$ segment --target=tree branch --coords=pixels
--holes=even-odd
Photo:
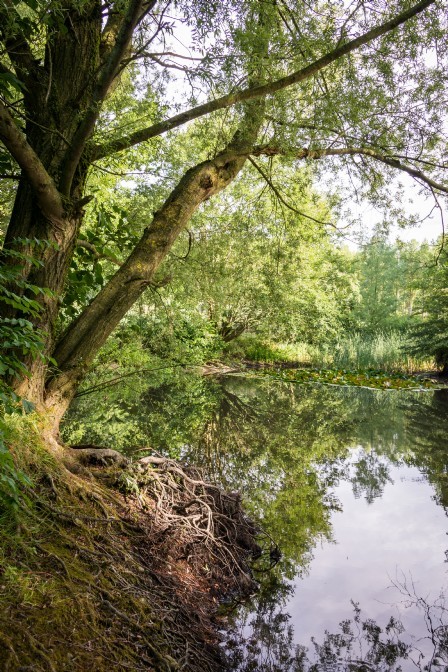
[[[263,178],[272,190],[281,203],[290,210],[295,213],[315,223],[320,224],[324,226],[331,226],[336,229],[335,225],[329,222],[324,222],[313,217],[299,210],[289,203],[284,198],[272,181],[262,168],[249,156],[248,159]]]
[[[161,58],[164,57],[173,57],[185,60],[197,62],[198,61],[200,62],[204,60],[204,57],[193,57],[176,53],[171,51],[167,51],[163,52],[142,52],[142,56],[145,56],[150,58],[153,57]]]
[[[238,103],[274,94],[278,91],[299,83],[308,79],[333,62],[377,38],[395,29],[433,4],[436,0],[424,0],[414,5],[410,9],[399,14],[390,20],[370,30],[364,34],[342,45],[329,52],[309,65],[287,76],[266,84],[252,87],[234,93],[228,94],[176,115],[166,120],[155,124],[113,141],[92,148],[92,160],[97,160],[126,149],[178,127],[192,120]]]
[[[29,182],[36,196],[38,204],[44,215],[51,221],[55,223],[62,219],[64,210],[61,197],[53,181],[36,153],[28,143],[26,137],[18,127],[10,113],[0,100],[0,139],[18,164]]]
[[[66,394],[73,386],[75,381],[82,376],[84,366],[90,363],[94,355],[129,309],[145,289],[152,283],[155,273],[177,237],[186,225],[193,213],[202,202],[225,187],[242,167],[246,157],[226,153],[211,161],[205,161],[187,172],[160,210],[154,214],[153,220],[145,230],[141,239],[129,257],[84,311],[69,328],[55,349],[54,356],[61,371],[49,385],[50,394]]]
[[[121,15],[119,10],[112,8],[102,32],[100,50],[101,60],[104,65],[116,43],[117,39],[123,20],[123,16]],[[142,9],[138,18],[138,24],[150,10],[154,7],[155,3],[153,0],[145,0],[141,5]]]
[[[130,255],[84,311],[69,327],[57,345],[53,354],[58,364],[59,370],[48,384],[47,391],[50,398],[69,396],[75,388],[78,380],[82,377],[84,369],[92,360],[98,350],[129,309],[148,286],[163,286],[165,280],[154,282],[154,275],[180,233],[185,228],[193,214],[203,202],[226,188],[241,170],[247,160],[248,148],[256,138],[262,121],[264,106],[261,101],[246,106],[246,113],[242,124],[244,132],[237,133],[224,151],[214,158],[203,162],[188,170],[162,206],[154,215],[151,223],[146,227],[140,240]]]
[[[122,60],[131,42],[134,30],[141,17],[155,4],[156,0],[148,3],[143,0],[130,0],[127,12],[121,24],[114,44],[107,59],[101,69],[91,103],[85,116],[74,136],[70,147],[65,158],[60,185],[60,191],[68,197],[73,178],[86,144],[92,133],[100,112],[101,106],[107,94]]]
[[[185,73],[191,72],[191,68],[187,66],[183,66],[173,63],[164,62],[157,57],[153,55],[149,55],[145,52],[141,52],[143,53],[138,56],[145,56],[162,67],[166,68],[175,69]]]
[[[24,82],[34,73],[38,66],[38,62],[34,57],[29,43],[19,29],[17,21],[12,21],[16,31],[14,34],[8,36],[7,29],[11,22],[10,12],[14,14],[19,18],[15,4],[9,0],[4,0],[0,5],[0,32],[6,51],[10,60],[13,65],[18,77]]]
[[[429,188],[448,194],[448,186],[434,180],[418,169],[412,166],[408,166],[394,156],[387,155],[369,147],[359,147],[319,149],[314,150],[304,149],[289,151],[268,144],[268,145],[256,148],[250,153],[254,156],[259,156],[264,155],[268,156],[285,155],[292,156],[297,159],[318,159],[329,156],[355,156],[357,155],[369,157],[384,164],[408,174],[412,177],[421,181],[426,184]]]
[[[120,266],[123,264],[119,259],[112,255],[108,254],[102,253],[97,249],[95,245],[85,240],[79,239],[75,242],[77,247],[81,247],[91,252],[95,259],[104,259],[109,261],[115,265]]]
[[[123,18],[119,11],[112,8],[102,32],[101,38],[100,51],[102,65],[107,60],[115,44],[121,26],[122,18]]]

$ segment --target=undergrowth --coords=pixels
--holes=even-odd
[[[213,620],[213,614],[224,589],[237,590],[238,586],[228,571],[229,560],[220,564],[213,534],[214,502],[216,498],[217,521],[226,518],[218,497],[203,498],[206,505],[203,512],[188,508],[191,495],[199,502],[205,489],[192,491],[192,482],[197,478],[176,465],[174,474],[163,468],[127,466],[125,471],[116,467],[86,467],[67,450],[60,459],[49,452],[40,437],[42,428],[37,415],[12,418],[6,429],[5,440],[13,456],[15,469],[27,475],[28,480],[20,485],[23,496],[18,509],[0,508],[0,669],[5,672],[31,669],[36,671],[73,672],[121,670],[164,671],[180,669],[205,672],[222,669]],[[244,576],[254,589],[245,560],[252,552],[248,545],[236,545],[232,550],[235,558],[234,577]],[[173,509],[157,515],[157,491],[167,492],[168,484],[179,499],[172,499]],[[209,542],[189,528],[187,518],[194,520]],[[250,538],[254,531],[250,525],[246,532]],[[228,529],[238,528],[235,518]]]
[[[226,359],[243,359],[255,362],[277,363],[284,362],[299,362],[303,363],[309,360],[309,349],[307,345],[302,343],[298,344],[278,343],[271,340],[260,338],[254,335],[247,334],[242,336],[227,344],[224,351],[224,355]]]
[[[319,368],[327,368],[365,370],[373,369],[391,372],[400,372],[411,374],[420,371],[431,371],[435,368],[434,358],[410,354],[408,338],[405,333],[397,332],[380,333],[369,335],[358,333],[343,335],[330,344],[288,343],[281,343],[251,335],[244,335],[226,346],[225,355],[228,359],[234,358],[271,364],[292,362]]]

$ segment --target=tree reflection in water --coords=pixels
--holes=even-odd
[[[381,627],[375,620],[364,617],[360,605],[352,601],[353,618],[342,621],[336,634],[326,631],[322,643],[312,638],[312,646],[308,648],[294,643],[293,627],[284,608],[291,586],[271,578],[270,586],[265,585],[255,611],[245,610],[230,630],[226,645],[230,670],[238,672],[403,672],[410,670],[425,672],[446,672],[448,668],[448,611],[443,593],[432,603],[418,595],[412,582],[403,578],[399,581],[394,581],[394,585],[400,593],[407,607],[418,611],[422,622],[422,629],[428,634],[416,639],[406,632],[400,620],[391,616],[385,627]]]
[[[365,617],[356,603],[352,619],[341,622],[338,632],[326,634],[323,641],[306,648],[296,645],[291,620],[284,608],[293,589],[292,578],[307,573],[316,544],[323,540],[332,541],[331,514],[340,507],[333,490],[342,482],[350,483],[355,496],[371,504],[381,496],[390,478],[390,466],[415,466],[434,488],[434,500],[444,508],[448,507],[448,436],[446,430],[448,391],[420,394],[416,393],[298,385],[234,377],[214,379],[180,375],[158,386],[153,382],[109,391],[106,396],[81,399],[66,421],[65,440],[80,443],[108,443],[131,453],[137,442],[174,457],[203,466],[208,474],[230,489],[242,492],[247,507],[281,547],[284,559],[272,573],[260,576],[261,591],[254,605],[243,608],[237,625],[233,628],[228,646],[232,669],[241,671],[258,670],[262,672],[309,672],[441,670],[448,670],[445,599],[429,604],[404,582],[400,582],[401,597],[421,615],[427,638],[416,642],[394,619],[381,626]]]

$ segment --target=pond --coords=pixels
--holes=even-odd
[[[223,645],[229,657],[229,671],[295,672],[448,670],[448,608],[447,577],[448,435],[447,431],[448,389],[429,392],[381,391],[358,388],[283,383],[258,377],[229,376],[209,378],[178,373],[130,382],[80,398],[67,419],[64,429],[66,441],[114,446],[138,456],[144,446],[203,467],[209,475],[231,490],[241,492],[246,506],[281,548],[282,558],[272,571],[259,574],[260,591],[251,602],[233,610]]]

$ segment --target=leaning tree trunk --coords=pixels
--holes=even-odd
[[[58,299],[61,295],[78,233],[82,222],[82,209],[75,211],[70,218],[67,214],[56,226],[52,223],[45,228],[45,218],[30,218],[30,223],[44,240],[54,241],[58,247],[47,246],[42,256],[43,266],[28,274],[28,280],[42,287],[48,287],[54,296],[44,297],[42,311],[37,326],[48,334],[45,354],[56,360],[58,368],[49,376],[44,360],[38,359],[29,363],[30,376],[17,384],[17,391],[40,407],[52,412],[55,429],[98,351],[124,316],[151,282],[172,245],[201,203],[226,187],[237,175],[245,163],[246,155],[240,140],[230,144],[228,148],[214,159],[202,163],[187,172],[145,230],[139,242],[129,257],[105,286],[55,344],[54,333],[58,310]],[[260,117],[252,111],[252,122],[245,120],[245,135],[249,132],[256,134]]]
[[[240,129],[226,149],[213,159],[203,162],[188,170],[145,230],[140,240],[129,257],[91,303],[67,330],[55,347],[53,355],[58,364],[57,372],[48,380],[45,389],[45,404],[53,413],[55,418],[61,417],[73,398],[79,384],[100,348],[127,312],[153,280],[155,274],[177,237],[187,225],[192,215],[203,202],[226,188],[242,169],[247,157],[247,147],[254,142],[261,122],[264,106],[262,102],[248,103]]]
[[[106,27],[102,29],[100,0],[88,0],[74,8],[69,4],[61,26],[49,35],[42,66],[23,45],[17,68],[26,87],[24,103],[28,120],[24,134],[9,109],[0,103],[0,138],[23,170],[5,242],[6,249],[18,245],[22,253],[30,252],[23,240],[37,240],[46,243],[31,251],[39,265],[23,264],[23,280],[47,290],[39,299],[42,310],[34,323],[46,335],[43,357],[26,362],[30,376],[16,383],[16,391],[40,408],[51,413],[55,430],[93,359],[110,334],[149,284],[173,243],[200,204],[226,187],[235,177],[244,165],[249,147],[254,144],[262,119],[263,101],[253,101],[246,104],[241,127],[226,149],[215,157],[188,170],[144,232],[133,252],[99,294],[69,328],[57,344],[55,333],[60,302],[83,217],[83,208],[88,200],[83,193],[89,166],[94,156],[94,148],[89,144],[102,104],[119,76],[123,59],[128,54],[134,29],[154,4],[154,0],[130,0],[120,19],[112,12]],[[49,358],[57,363],[48,368]],[[11,61],[17,51],[11,50]]]

